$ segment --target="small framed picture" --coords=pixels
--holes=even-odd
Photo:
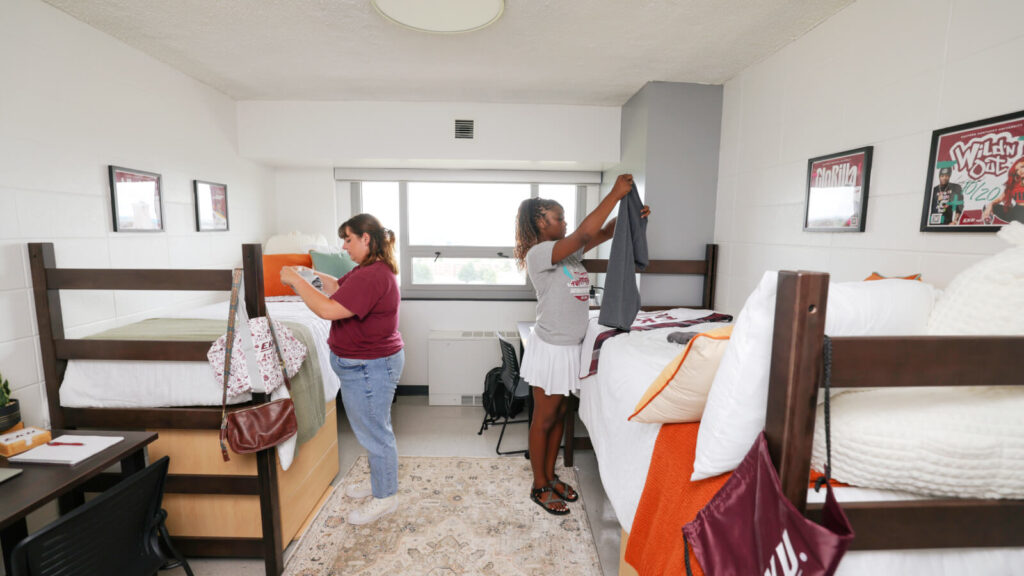
[[[1024,223],[1024,111],[936,130],[932,137],[920,230],[926,232],[988,232],[997,231],[1014,220]]]
[[[227,195],[226,185],[198,180],[193,180],[196,223],[196,230],[200,232],[207,231],[225,231],[229,230]]]
[[[109,173],[113,218],[113,228],[115,232],[159,232],[163,230],[161,187],[161,178],[159,174],[114,166],[110,165]]]
[[[873,147],[869,146],[810,159],[808,165],[804,230],[815,232],[864,232],[865,225]]]

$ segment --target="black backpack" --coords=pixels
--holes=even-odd
[[[489,418],[494,419],[509,417],[513,418],[523,410],[525,403],[525,398],[513,398],[510,406],[507,398],[509,394],[501,378],[502,367],[495,367],[488,371],[485,377],[482,399],[483,406]]]

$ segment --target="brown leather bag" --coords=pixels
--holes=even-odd
[[[297,423],[293,403],[290,397],[226,413],[226,440],[232,451],[240,454],[251,453],[275,446],[297,434]]]
[[[297,434],[297,422],[293,402],[289,397],[229,412],[225,408],[234,340],[235,322],[241,288],[242,271],[236,268],[233,273],[233,280],[228,329],[225,348],[224,390],[222,397],[222,420],[220,436],[221,451],[224,462],[229,460],[227,445],[233,451],[240,454],[253,453],[276,446]],[[278,356],[286,387],[290,390],[290,382],[272,322],[268,313],[267,322],[275,349]]]

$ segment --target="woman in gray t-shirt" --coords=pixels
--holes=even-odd
[[[522,361],[521,376],[532,386],[533,414],[529,437],[529,452],[534,478],[530,498],[552,515],[569,514],[566,502],[578,501],[578,493],[553,473],[562,436],[568,396],[578,389],[580,346],[587,331],[590,279],[581,262],[583,253],[612,238],[615,227],[615,218],[602,226],[617,202],[632,191],[632,175],[624,174],[619,176],[610,192],[571,235],[567,236],[563,207],[553,200],[531,198],[521,203],[517,214],[515,256],[518,267],[526,269],[537,294],[537,320]],[[650,213],[645,205],[642,218]]]

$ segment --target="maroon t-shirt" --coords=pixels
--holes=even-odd
[[[396,277],[386,263],[378,261],[367,266],[358,266],[340,278],[338,290],[330,297],[352,312],[354,316],[332,322],[328,344],[334,354],[342,358],[373,359],[386,357],[396,353],[403,348],[403,341],[398,330],[400,293]]]

